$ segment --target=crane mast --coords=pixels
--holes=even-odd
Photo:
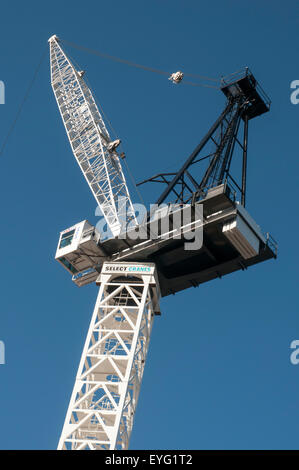
[[[86,340],[67,414],[58,446],[58,450],[124,450],[128,449],[148,348],[154,319],[160,296],[155,265],[151,264],[142,265],[131,263],[105,263],[97,282],[100,286],[99,292]],[[119,277],[126,270],[131,271],[141,269],[133,276]]]
[[[66,55],[59,43],[58,37],[54,35],[49,39],[50,49],[51,84],[73,153],[113,235],[117,236],[125,229],[128,222],[132,225],[136,224],[135,214],[116,148],[119,141],[112,141],[90,90],[83,79],[84,71],[77,70]]]

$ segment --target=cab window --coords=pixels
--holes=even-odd
[[[62,257],[58,259],[63,263],[66,268],[67,268],[74,274],[78,273],[78,271],[65,257]]]
[[[72,242],[75,231],[76,230],[72,230],[72,231],[67,232],[63,234],[62,234],[60,243],[59,248],[63,248],[71,244]]]

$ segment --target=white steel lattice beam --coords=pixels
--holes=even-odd
[[[83,79],[84,71],[78,71],[67,57],[60,45],[57,36],[52,36],[49,40],[50,50],[51,84],[73,153],[100,208],[114,237],[125,231],[126,225],[129,221],[131,226],[137,223],[134,211],[118,155],[112,143],[107,129],[90,90]]]
[[[100,286],[99,292],[86,340],[69,406],[58,447],[58,449],[81,450],[123,450],[128,449],[140,388],[155,313],[159,313],[159,287],[154,264],[126,263],[104,263],[101,274],[97,282]]]

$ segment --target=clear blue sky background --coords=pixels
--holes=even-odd
[[[298,78],[299,7],[297,1],[169,1],[63,1],[39,2],[30,0],[25,2],[10,1],[1,4],[0,39],[0,79],[6,83],[6,104],[0,106],[0,145],[6,136],[43,52],[47,50],[47,40],[53,33],[67,40],[139,63],[171,72],[179,69],[218,78],[248,64],[272,100],[271,112],[250,122],[248,185],[248,210],[265,231],[269,231],[279,241],[279,258],[162,300],[162,317],[156,319],[131,441],[131,449],[298,449],[299,391],[299,367],[290,364],[290,342],[299,338],[298,305],[298,133],[299,107],[290,103],[290,82]],[[59,231],[86,218],[95,223],[95,203],[72,155],[50,85],[48,52],[0,161],[1,220],[1,293],[0,338],[6,345],[6,365],[0,365],[0,449],[53,449],[57,446],[96,295],[96,286],[78,289],[54,258]],[[225,101],[221,92],[214,89],[173,85],[164,77],[99,58],[73,49],[67,50],[85,70],[98,99],[124,144],[128,163],[137,182],[162,170],[175,171],[196,145],[223,108]],[[155,201],[153,188],[144,188],[143,196],[148,203]]]

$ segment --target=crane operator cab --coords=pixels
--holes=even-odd
[[[100,239],[100,232],[86,220],[85,220],[61,232],[56,253],[55,258],[69,273],[73,275],[73,279],[77,285],[82,285],[94,281],[99,274],[95,269],[95,266],[98,265],[102,254],[98,246],[98,243]]]

